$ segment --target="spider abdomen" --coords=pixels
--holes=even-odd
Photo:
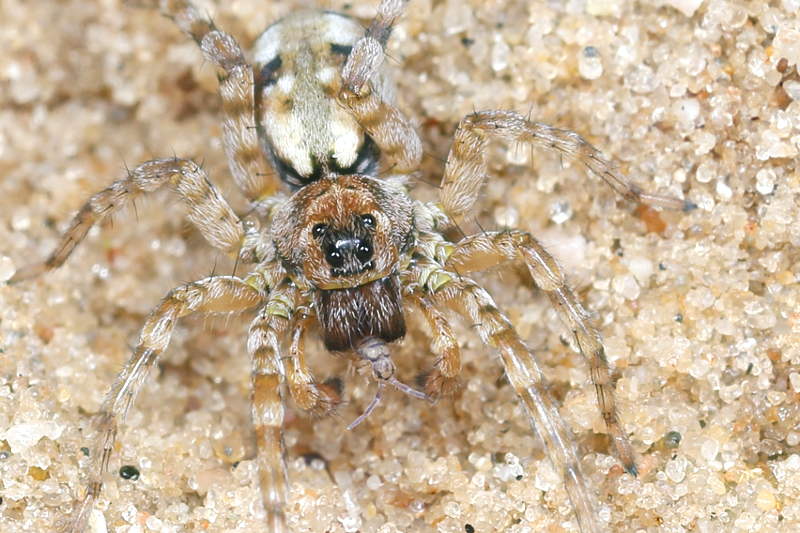
[[[295,190],[327,176],[354,174],[376,175],[381,150],[349,111],[338,102],[336,98],[342,87],[341,69],[356,42],[364,35],[364,29],[357,21],[345,15],[328,11],[302,11],[290,15],[272,25],[259,37],[254,46],[255,66],[255,112],[260,143],[265,154],[272,162],[282,180]],[[382,72],[372,83],[381,93],[389,89]]]

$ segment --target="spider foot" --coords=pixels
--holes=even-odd
[[[439,369],[434,369],[429,372],[423,373],[417,376],[417,384],[422,387],[427,395],[437,401],[440,397],[452,396],[461,388],[461,381],[456,377],[444,377]]]
[[[342,402],[343,385],[341,379],[333,377],[317,385],[318,398],[316,408],[311,412],[315,417],[322,418],[335,413]]]

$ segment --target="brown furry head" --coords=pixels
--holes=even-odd
[[[272,237],[279,255],[288,271],[294,274],[302,274],[314,288],[325,290],[356,287],[386,277],[395,271],[402,251],[411,243],[413,236],[412,202],[403,188],[394,183],[359,175],[320,179],[298,190],[276,213],[272,227]]]

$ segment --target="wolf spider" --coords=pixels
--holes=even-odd
[[[563,477],[582,532],[595,531],[598,526],[570,433],[548,391],[535,357],[487,292],[469,274],[521,259],[538,287],[546,292],[588,362],[601,411],[619,459],[626,470],[636,475],[634,453],[618,418],[611,378],[601,339],[553,258],[531,234],[517,230],[484,232],[452,242],[444,236],[472,211],[487,175],[486,148],[492,138],[542,147],[576,160],[627,199],[664,208],[690,210],[694,204],[675,198],[645,193],[616,172],[612,164],[578,134],[535,122],[513,111],[480,111],[467,115],[458,126],[446,163],[437,204],[412,200],[406,189],[407,178],[419,172],[423,148],[412,124],[392,102],[392,83],[383,66],[384,51],[394,23],[405,9],[406,0],[382,0],[367,31],[349,16],[323,11],[303,11],[288,16],[267,28],[256,42],[252,67],[233,37],[219,29],[187,0],[161,0],[158,5],[222,72],[219,85],[223,114],[223,141],[231,173],[253,209],[244,219],[235,213],[201,167],[188,159],[172,158],[147,161],[86,201],[48,259],[17,271],[11,282],[29,279],[62,265],[94,224],[131,202],[136,195],[169,186],[187,206],[189,218],[211,245],[252,268],[245,277],[215,275],[172,289],[147,317],[133,354],[118,376],[98,414],[100,436],[85,497],[72,515],[71,532],[84,531],[94,500],[98,497],[117,431],[149,372],[165,349],[179,318],[194,313],[232,313],[257,308],[246,345],[251,359],[252,409],[261,491],[270,532],[288,531],[284,515],[289,483],[282,439],[285,387],[299,409],[318,415],[330,414],[342,400],[338,387],[317,381],[305,361],[304,336],[317,330],[329,351],[347,353],[371,368],[378,389],[373,400],[348,429],[355,427],[376,407],[387,384],[413,397],[433,401],[455,389],[461,366],[459,344],[442,310],[449,307],[472,321],[483,343],[498,350],[507,375],[542,440],[551,461]],[[432,330],[432,350],[437,357],[420,391],[398,380],[389,345],[405,335],[405,308],[416,308]]]

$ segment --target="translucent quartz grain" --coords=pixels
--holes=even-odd
[[[13,261],[10,257],[2,255],[4,256],[0,256],[0,282],[10,279],[13,275],[16,269]]]
[[[578,66],[581,77],[588,80],[594,80],[600,77],[603,73],[603,66],[599,51],[594,46],[588,46],[583,49],[578,60]]]

